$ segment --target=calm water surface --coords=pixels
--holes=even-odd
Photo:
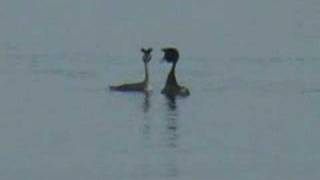
[[[140,80],[144,76],[140,57],[130,59],[113,58],[103,54],[85,53],[30,54],[24,53],[9,53],[1,55],[0,68],[0,145],[0,179],[24,180],[89,180],[113,179],[160,180],[164,179],[181,180],[192,179],[247,180],[295,180],[319,178],[320,154],[319,135],[320,119],[320,58],[312,57],[267,57],[253,58],[249,57],[204,59],[182,57],[177,69],[178,81],[191,89],[191,97],[171,101],[159,94],[170,66],[158,62],[161,57],[154,57],[150,64],[153,92],[148,96],[137,93],[124,93],[110,92],[107,85]]]

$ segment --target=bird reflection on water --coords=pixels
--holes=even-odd
[[[149,137],[150,133],[150,120],[151,118],[149,113],[150,109],[150,94],[151,96],[150,92],[146,92],[145,94],[144,92],[144,97],[142,105],[142,110],[144,114],[143,115],[143,122],[144,120],[143,125],[142,131],[143,133],[145,138]]]
[[[177,121],[178,111],[175,97],[167,97],[167,105],[166,124],[166,132],[168,136],[167,143],[168,147],[172,148],[176,148],[177,147],[178,133],[177,134],[178,128],[178,123]]]
[[[166,108],[167,109],[166,118],[165,144],[168,150],[168,152],[165,170],[166,168],[166,176],[171,177],[177,177],[179,174],[179,168],[177,160],[178,152],[179,146],[178,148],[179,142],[179,133],[178,112],[178,108],[177,104],[176,99],[175,97],[167,97]]]
[[[157,105],[152,104],[152,98],[150,94],[145,94],[142,103],[143,120],[141,132],[143,136],[142,142],[144,151],[149,152],[151,154],[146,153],[141,168],[141,173],[145,176],[151,176],[170,177],[170,178],[179,176],[179,161],[178,163],[179,149],[178,144],[179,139],[178,106],[175,97],[162,99],[164,103],[162,107],[163,116],[161,121],[156,122],[153,116],[154,114],[153,110],[157,109]],[[153,158],[160,156],[162,158],[157,162],[152,161]],[[158,133],[160,129],[160,135]]]
[[[150,109],[150,94],[151,96],[150,92],[145,92],[144,95],[144,99],[142,107],[143,107],[143,111],[144,113],[148,113]]]

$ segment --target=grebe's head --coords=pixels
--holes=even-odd
[[[152,48],[144,49],[146,48],[141,48],[141,53],[142,51],[143,55],[142,59],[144,63],[146,63],[150,62],[151,58],[152,58],[151,51],[152,53]]]
[[[179,58],[179,53],[177,49],[175,48],[163,48],[162,50],[164,53],[164,55],[162,59],[163,60],[169,63],[177,63],[177,62]]]

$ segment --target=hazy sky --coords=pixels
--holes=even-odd
[[[126,0],[32,0],[25,1],[16,0],[0,0],[0,52],[14,49],[25,52],[105,52],[113,56],[120,56],[129,57],[135,55],[138,49],[143,46],[151,46],[156,49],[167,45],[179,47],[185,55],[201,57],[233,56],[320,56],[320,1],[316,0],[209,0]]]

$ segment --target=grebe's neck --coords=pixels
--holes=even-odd
[[[178,86],[177,79],[176,81],[175,71],[176,63],[173,63],[172,67],[168,75],[166,83],[167,87],[168,85],[171,86]]]
[[[148,64],[146,63],[144,63],[145,77],[144,82],[147,83],[149,82],[149,75]]]

